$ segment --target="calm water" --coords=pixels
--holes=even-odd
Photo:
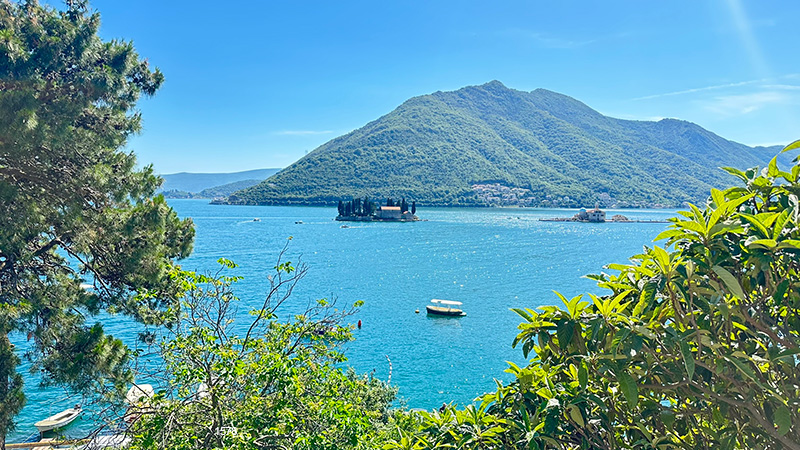
[[[244,305],[259,305],[278,253],[290,235],[289,260],[302,260],[311,268],[292,299],[299,309],[315,298],[335,298],[348,304],[360,299],[366,303],[352,321],[362,320],[363,327],[346,349],[350,364],[361,373],[373,372],[384,381],[388,375],[387,355],[393,363],[392,383],[399,387],[399,393],[408,408],[434,408],[445,402],[466,403],[495,386],[493,378],[509,381],[506,361],[525,364],[520,350],[510,348],[520,318],[508,309],[558,303],[554,289],[568,297],[586,292],[603,293],[582,275],[600,272],[604,264],[626,262],[628,257],[641,251],[667,224],[606,223],[600,224],[539,222],[538,218],[571,216],[575,211],[534,209],[420,209],[417,214],[428,221],[413,223],[350,223],[346,230],[333,220],[336,208],[211,206],[205,200],[173,200],[169,202],[182,217],[193,217],[197,230],[194,254],[182,263],[186,269],[205,271],[217,268],[216,260],[223,256],[240,264],[236,273],[245,277],[237,289]],[[35,431],[32,423],[75,403],[74,399],[61,399],[63,395],[58,389],[39,390],[34,379],[27,381],[28,404],[18,420],[18,430],[11,437],[12,443]],[[433,298],[462,301],[468,316],[457,319],[427,318],[424,307]],[[111,318],[106,327],[108,332],[126,338],[133,336],[125,318]],[[630,219],[667,219],[674,211],[622,211]],[[71,433],[91,429],[91,414],[87,412]]]

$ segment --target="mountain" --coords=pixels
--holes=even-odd
[[[220,187],[224,185],[236,182],[248,180],[265,180],[282,169],[269,168],[267,169],[260,169],[230,173],[190,173],[184,172],[172,174],[164,174],[160,176],[165,180],[161,187],[161,191],[182,191],[190,193],[199,193],[205,189]],[[245,185],[237,188],[242,189]]]
[[[350,133],[327,142],[287,168],[257,185],[231,194],[226,203],[243,204],[332,204],[343,198],[368,196],[372,198],[405,197],[423,205],[488,205],[589,206],[595,204],[620,207],[677,206],[687,201],[701,202],[712,187],[725,187],[734,183],[734,178],[718,168],[722,166],[745,168],[766,164],[780,148],[750,147],[721,138],[695,124],[670,118],[655,122],[623,120],[605,116],[571,97],[542,89],[529,92],[517,91],[495,81],[483,85],[466,87],[452,92],[439,92],[410,99],[390,113]]]
[[[179,190],[175,190],[161,191],[165,198],[176,199],[214,199],[225,198],[237,191],[259,184],[264,179],[249,179],[234,182],[222,185],[204,189],[198,193]]]

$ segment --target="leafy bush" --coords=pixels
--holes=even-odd
[[[524,320],[513,344],[534,355],[527,367],[510,366],[516,380],[479,399],[481,404],[459,411],[449,407],[434,413],[414,413],[402,418],[384,448],[461,448],[674,449],[719,448],[800,449],[800,289],[800,164],[786,172],[779,170],[774,159],[765,170],[725,169],[744,184],[723,191],[713,190],[704,209],[692,206],[655,240],[666,240],[666,248],[655,246],[632,258],[631,264],[607,266],[619,273],[590,276],[610,292],[604,296],[578,296],[569,300],[558,294],[565,306],[515,310]],[[800,147],[800,140],[786,149]]]
[[[358,375],[351,370],[345,371],[340,366],[345,360],[337,345],[351,339],[351,328],[342,322],[359,304],[339,310],[331,301],[319,300],[289,320],[278,320],[278,312],[283,312],[296,284],[306,273],[306,267],[279,259],[262,307],[250,312],[252,319],[243,326],[236,326],[236,299],[231,286],[240,278],[217,273],[213,277],[186,272],[177,275],[185,282],[186,294],[182,307],[182,324],[162,340],[160,348],[166,371],[158,374],[167,380],[163,390],[151,400],[128,411],[128,418],[136,419],[130,428],[133,449],[251,449],[256,448],[333,449],[368,448],[388,419],[388,408],[398,391],[374,377]],[[236,267],[231,261],[221,260],[225,270]]]

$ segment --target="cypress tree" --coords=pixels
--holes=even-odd
[[[412,215],[416,213],[416,206],[415,201],[412,201],[411,207],[411,211]]]
[[[345,215],[344,214],[344,205],[342,201],[343,200],[339,200],[338,205],[338,214],[341,216]]]

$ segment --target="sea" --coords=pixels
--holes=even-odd
[[[418,208],[419,222],[403,223],[335,222],[336,207],[240,206],[215,206],[204,200],[168,200],[181,217],[191,217],[197,229],[193,254],[180,262],[184,269],[207,273],[218,270],[220,257],[234,261],[239,267],[226,273],[244,277],[235,288],[240,301],[241,321],[247,320],[246,311],[262,303],[280,251],[286,246],[284,260],[307,266],[307,275],[300,281],[278,319],[285,319],[319,298],[342,305],[362,301],[363,305],[348,321],[362,326],[354,330],[355,340],[345,345],[346,364],[358,371],[388,381],[399,388],[397,406],[427,409],[438,408],[444,403],[467,405],[480,395],[496,388],[496,380],[507,383],[514,377],[505,371],[509,361],[522,366],[527,363],[520,349],[511,348],[521,318],[510,308],[531,308],[561,303],[554,290],[569,298],[585,293],[604,294],[586,275],[603,272],[605,264],[626,262],[646,246],[654,246],[653,238],[669,225],[665,223],[591,223],[539,221],[543,218],[571,217],[577,210],[514,208]],[[39,388],[38,377],[25,372],[27,402],[7,442],[23,441],[36,431],[33,423],[81,401],[56,387]],[[464,318],[427,317],[425,308],[432,298],[463,302]],[[103,316],[106,332],[133,341],[136,327],[124,316]],[[676,215],[675,210],[607,210],[607,217],[620,213],[633,220],[665,220]],[[98,426],[90,408],[65,432],[67,437],[80,437]],[[14,342],[21,351],[25,349],[25,340],[17,336]]]

